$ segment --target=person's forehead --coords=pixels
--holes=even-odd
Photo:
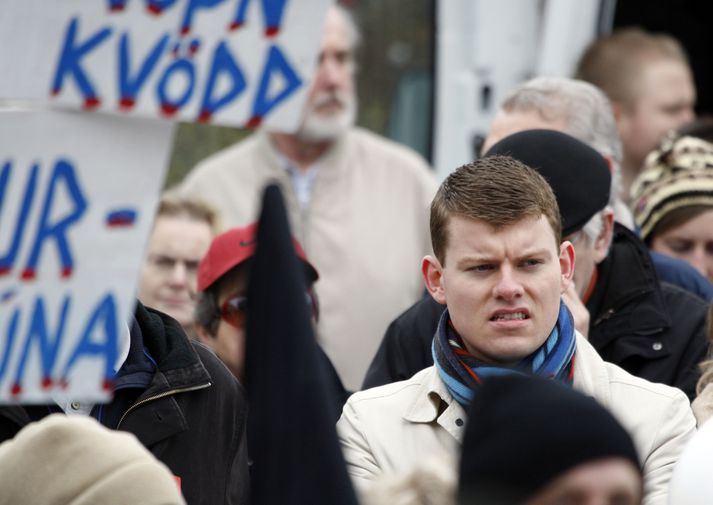
[[[157,248],[162,249],[166,248],[174,250],[198,250],[201,256],[207,249],[211,240],[212,232],[210,226],[206,222],[194,219],[187,216],[177,215],[179,216],[159,216],[156,220],[150,239],[149,245],[152,250]]]
[[[348,51],[352,49],[347,23],[343,16],[335,9],[329,9],[325,22],[321,45],[321,52],[338,51]]]
[[[640,73],[638,90],[640,94],[639,100],[650,98],[661,100],[681,101],[692,104],[695,100],[695,89],[689,68],[682,62],[672,59],[659,59],[650,62],[642,67],[642,72]]]
[[[533,109],[524,111],[520,110],[506,111],[501,109],[496,115],[492,122],[485,142],[483,146],[483,155],[491,147],[501,140],[513,134],[532,129],[545,129],[556,130],[567,134],[565,118],[560,115],[552,115],[548,118],[543,117],[539,112]]]
[[[480,251],[484,252],[494,247],[498,247],[506,236],[510,238],[517,237],[516,242],[521,244],[523,249],[536,249],[546,244],[548,248],[554,240],[555,233],[545,215],[534,216],[526,215],[504,226],[495,226],[485,220],[458,215],[454,215],[449,218],[448,227],[448,250],[453,251],[459,250],[465,253],[472,251]]]
[[[497,127],[502,131],[506,131],[508,135],[531,129],[551,129],[564,131],[565,121],[561,114],[550,113],[549,117],[545,117],[533,108],[529,110],[516,110],[508,111],[502,110],[498,113],[493,121],[493,128]]]

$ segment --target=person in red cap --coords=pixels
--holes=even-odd
[[[212,349],[239,381],[244,383],[245,343],[245,328],[247,301],[246,297],[250,267],[250,261],[255,253],[257,224],[253,223],[245,227],[233,228],[215,237],[198,267],[197,278],[198,295],[194,315],[197,339]],[[309,305],[314,323],[318,318],[318,303],[312,286],[320,276],[317,271],[307,258],[301,244],[293,238],[294,250],[304,266],[305,282],[305,302]],[[332,363],[320,347],[320,356],[328,382],[328,388],[336,406],[335,421],[339,417],[343,405],[349,393],[345,389]]]

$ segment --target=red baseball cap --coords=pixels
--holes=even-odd
[[[213,240],[207,252],[199,264],[197,274],[197,288],[199,292],[203,292],[228,271],[249,259],[255,254],[257,222],[244,227],[233,228],[216,236]],[[297,255],[302,261],[306,268],[310,281],[315,282],[319,276],[317,271],[307,259],[301,244],[293,237],[293,244]]]

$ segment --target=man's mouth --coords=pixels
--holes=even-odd
[[[491,319],[491,321],[500,321],[521,320],[528,319],[529,317],[527,313],[523,312],[513,312],[511,313],[501,313],[494,315]]]

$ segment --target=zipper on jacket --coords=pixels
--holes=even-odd
[[[598,325],[602,322],[608,319],[613,315],[615,314],[616,310],[612,308],[610,308],[601,316],[596,320],[592,326],[593,327],[594,327]]]
[[[183,388],[172,389],[164,392],[144,399],[135,403],[128,409],[124,412],[117,425],[118,430],[127,415],[138,407],[147,403],[153,401],[169,396],[180,393],[189,392],[204,389],[213,385],[209,382],[201,385]]]

